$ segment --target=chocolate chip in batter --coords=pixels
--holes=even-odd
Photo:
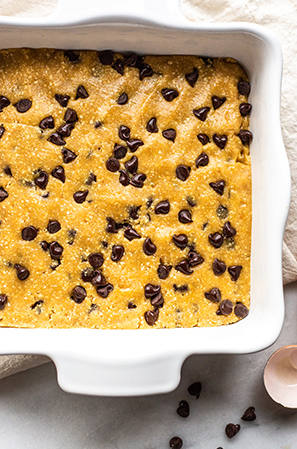
[[[64,183],[65,181],[65,172],[63,167],[62,166],[58,166],[54,168],[51,173],[53,177],[59,180]]]
[[[40,171],[38,175],[34,180],[35,185],[42,189],[43,190],[45,189],[48,183],[49,176],[48,175],[45,171]]]
[[[74,152],[66,148],[63,148],[61,152],[62,152],[64,164],[65,163],[67,164],[75,160],[77,156]]]
[[[204,122],[206,120],[208,112],[210,111],[210,108],[208,107],[200,107],[202,108],[194,109],[193,111],[194,115],[200,120]]]
[[[129,215],[131,219],[136,220],[139,218],[138,211],[139,210],[141,206],[132,206],[130,207],[129,208]]]
[[[195,207],[197,204],[196,200],[193,197],[187,196],[186,200],[189,206],[191,207]]]
[[[149,326],[153,326],[156,322],[158,320],[159,314],[159,308],[155,308],[154,310],[150,310],[145,312],[144,317],[146,322]]]
[[[118,233],[117,225],[116,224],[115,220],[110,217],[107,217],[106,220],[107,220],[107,224],[106,231],[109,233]]]
[[[100,270],[95,270],[91,281],[92,285],[94,285],[96,287],[101,286],[105,286],[107,284],[106,280],[104,276]]]
[[[124,254],[124,247],[121,245],[115,245],[112,247],[111,260],[115,262],[119,262],[122,258]]]
[[[160,285],[148,284],[147,284],[144,289],[145,297],[148,299],[152,298],[157,295],[161,292],[161,287]]]
[[[43,250],[43,251],[47,251],[49,247],[49,245],[46,241],[42,241],[40,244],[40,245]]]
[[[133,309],[137,308],[136,303],[135,305],[132,301],[128,301],[128,309]]]
[[[107,298],[109,295],[114,289],[113,285],[109,283],[107,285],[103,286],[98,286],[96,290],[99,296],[101,296],[103,298]]]
[[[137,233],[138,232],[134,229],[129,225],[129,226],[124,232],[124,237],[128,239],[130,241],[137,238],[137,239],[142,237]]]
[[[63,247],[57,242],[52,242],[51,244],[50,242],[49,249],[50,255],[52,259],[59,259],[62,255],[63,251]]]
[[[176,131],[173,129],[167,129],[162,132],[163,137],[170,141],[174,142],[176,137]]]
[[[126,170],[132,174],[136,173],[138,168],[138,158],[135,156],[133,156],[130,160],[126,161],[124,165],[125,165]]]
[[[184,274],[189,275],[193,273],[194,272],[191,268],[189,264],[188,260],[183,260],[175,266],[175,269],[178,271],[182,272]]]
[[[252,142],[253,138],[253,134],[248,130],[240,130],[238,135],[243,145],[248,145]]]
[[[164,215],[169,213],[170,209],[170,204],[168,200],[166,200],[159,202],[155,207],[155,214],[162,214]]]
[[[57,233],[61,228],[61,226],[59,222],[55,220],[49,220],[49,222],[47,226],[47,231],[51,234]]]
[[[124,125],[120,125],[118,133],[120,138],[121,139],[125,141],[126,141],[130,139],[130,128]]]
[[[242,417],[241,418],[242,420],[250,422],[255,420],[256,419],[255,408],[251,406],[252,407],[247,408]]]
[[[223,235],[218,232],[215,232],[217,233],[209,234],[208,239],[210,244],[216,248],[220,248],[222,246],[224,239]]]
[[[63,107],[67,107],[68,101],[69,103],[70,96],[66,95],[59,94],[55,94],[55,98],[58,103]]]
[[[26,227],[22,229],[21,233],[22,237],[23,240],[27,241],[31,241],[35,239],[37,235],[38,231],[37,230],[33,225]]]
[[[127,148],[124,146],[123,145],[115,144],[113,152],[114,152],[114,157],[119,160],[124,158],[125,157],[127,152]]]
[[[0,112],[3,112],[3,109],[8,106],[9,106],[11,102],[10,101],[7,97],[1,95],[0,98]]]
[[[218,218],[223,219],[227,218],[228,214],[228,208],[224,206],[220,205],[219,205],[216,211]]]
[[[226,264],[222,261],[221,261],[216,258],[215,258],[212,266],[214,274],[217,276],[222,275],[226,270]]]
[[[130,181],[129,177],[128,172],[127,172],[124,170],[120,170],[119,182],[124,186],[125,186],[129,185]]]
[[[227,437],[231,439],[232,438],[238,433],[240,429],[240,425],[238,424],[236,425],[232,423],[230,423],[226,426],[225,430],[225,434],[226,432]]]
[[[85,180],[85,184],[89,186],[93,184],[95,182],[97,182],[97,176],[93,173],[91,172],[88,177],[86,181]]]
[[[68,108],[65,113],[64,117],[64,121],[68,123],[73,123],[78,121],[78,117],[76,111],[70,108]]]
[[[186,181],[190,174],[191,168],[190,166],[180,165],[176,167],[176,174],[177,178],[181,180],[182,181]]]
[[[101,127],[102,126],[102,122],[97,120],[96,122],[95,120],[94,127],[96,129],[97,129]]]
[[[99,61],[104,65],[110,65],[113,63],[114,55],[113,57],[113,52],[110,50],[104,50],[99,53]]]
[[[6,304],[7,304],[8,299],[7,295],[3,294],[0,294],[0,310],[3,310],[4,309]]]
[[[64,51],[65,56],[68,58],[69,62],[75,63],[79,63],[80,62],[80,58],[79,53],[78,51],[71,50],[68,50]]]
[[[187,418],[189,416],[190,412],[190,408],[188,402],[183,400],[184,401],[180,401],[179,406],[176,411],[177,411],[177,413],[180,417]]]
[[[66,123],[62,125],[57,129],[57,133],[64,137],[68,137],[70,136],[72,131],[74,128],[74,124],[70,123]]]
[[[205,144],[209,143],[209,137],[205,134],[201,133],[197,135],[198,140],[203,144],[201,145],[207,145]]]
[[[87,295],[87,293],[84,287],[77,285],[73,290],[71,295],[71,299],[78,304],[81,304],[86,297]]]
[[[94,270],[88,267],[89,268],[84,269],[81,274],[81,279],[85,282],[91,282],[95,274]]]
[[[183,210],[178,213],[178,219],[181,223],[185,224],[187,223],[191,223],[193,222],[191,214],[191,212],[187,210]]]
[[[197,168],[201,166],[202,167],[207,166],[209,162],[209,158],[207,154],[203,152],[198,157],[195,163]]]
[[[197,400],[200,396],[202,388],[201,382],[196,382],[192,384],[187,389],[189,394],[196,397]]]
[[[8,166],[6,166],[3,170],[5,174],[11,177],[12,177],[12,173],[10,167]]]
[[[145,180],[146,180],[146,175],[142,173],[137,173],[139,174],[136,174],[131,178],[130,183],[133,186],[138,188],[142,188]]]
[[[177,90],[173,89],[170,89],[166,88],[161,90],[161,94],[163,95],[164,100],[168,101],[172,101],[179,96]]]
[[[155,253],[157,249],[156,245],[154,244],[150,238],[146,238],[143,244],[143,250],[146,255],[150,256],[154,254],[156,254]]]
[[[14,267],[17,271],[17,275],[18,279],[22,281],[27,279],[29,277],[30,273],[28,269],[18,264],[15,264]]]
[[[153,307],[158,308],[163,307],[164,303],[164,299],[162,294],[161,292],[156,295],[157,296],[152,297],[150,301],[152,306],[155,306]]]
[[[139,147],[144,145],[143,141],[139,139],[129,139],[127,142],[128,148],[129,148],[131,152],[135,152]]]
[[[44,130],[45,129],[53,129],[55,126],[53,117],[50,115],[41,120],[39,124],[39,127]]]
[[[122,60],[120,59],[116,59],[116,61],[112,64],[112,68],[116,70],[120,75],[124,75],[124,64]]]
[[[222,96],[224,97],[213,96],[212,99],[213,108],[216,110],[217,109],[225,103],[226,99],[226,97]]]
[[[230,274],[232,282],[233,281],[237,281],[240,275],[242,268],[243,267],[239,265],[235,265],[228,268],[229,275]]]
[[[9,195],[7,191],[2,187],[0,187],[0,202],[4,201]]]
[[[83,85],[79,85],[79,87],[77,89],[75,100],[80,99],[85,99],[89,97],[89,95],[87,91]]]
[[[70,245],[72,245],[73,244],[77,233],[76,230],[72,229],[71,229],[67,231],[68,241],[66,242]]]
[[[120,164],[117,158],[111,157],[106,162],[106,167],[110,172],[114,172],[118,171],[120,167]]]
[[[151,77],[153,75],[153,71],[150,65],[146,63],[141,63],[139,66],[139,76],[140,80],[142,80],[146,77]]]
[[[242,80],[240,80],[237,85],[237,87],[239,94],[246,96],[249,95],[250,91],[250,83],[246,81]]]
[[[223,228],[223,233],[225,237],[226,238],[230,238],[236,235],[237,232],[236,232],[235,228],[232,227],[230,221],[226,221]]]
[[[185,78],[187,82],[188,82],[191,87],[194,87],[199,76],[199,70],[197,68],[193,68],[193,70],[192,72],[185,75]]]
[[[177,284],[173,284],[173,288],[175,292],[178,291],[178,292],[183,293],[189,290],[189,288],[187,284],[185,284],[178,286]]]
[[[146,128],[148,132],[153,133],[157,133],[158,131],[157,123],[157,119],[154,117],[150,119],[147,123],[147,124]]]
[[[161,264],[160,264],[157,269],[158,277],[163,280],[167,278],[169,275],[170,271],[172,268],[172,266],[168,266]]]
[[[15,103],[14,106],[18,112],[23,113],[27,112],[31,107],[32,105],[32,101],[28,99],[22,99]]]
[[[55,145],[61,146],[66,144],[65,140],[62,137],[59,133],[55,132],[51,134],[47,140]]]
[[[83,204],[81,203],[85,202],[87,196],[89,192],[90,191],[87,190],[83,191],[78,191],[74,193],[73,197],[75,202],[79,204]]]
[[[88,260],[90,264],[93,268],[99,268],[103,265],[104,261],[102,254],[98,253],[93,253],[89,255]]]
[[[242,103],[239,108],[239,109],[241,116],[245,117],[249,115],[250,114],[252,109],[252,105],[249,103]]]
[[[124,63],[126,66],[133,67],[139,67],[142,61],[143,61],[143,57],[141,57],[134,53],[132,53],[125,58]]]
[[[185,249],[187,247],[188,243],[188,237],[184,234],[180,234],[178,235],[174,234],[172,238],[173,241],[175,245],[181,249]]]
[[[228,139],[226,135],[217,135],[216,132],[213,136],[213,140],[216,145],[221,149],[224,149],[226,145]]]
[[[212,302],[219,303],[221,300],[221,293],[219,289],[215,287],[208,292],[205,292],[204,294],[205,298],[212,301]]]
[[[0,139],[1,139],[5,131],[5,129],[3,125],[0,125]]]
[[[198,253],[192,250],[188,253],[188,259],[190,267],[194,267],[204,262],[204,258]]]
[[[125,92],[121,94],[118,99],[117,102],[120,105],[125,105],[128,101],[128,96]]]
[[[237,302],[235,306],[234,311],[235,315],[240,318],[244,318],[248,315],[249,311],[247,307],[243,304],[241,302]]]
[[[217,193],[222,196],[224,192],[225,182],[224,180],[219,180],[221,181],[213,182],[209,183],[210,187]]]
[[[223,300],[220,305],[219,310],[219,314],[226,316],[231,314],[233,309],[233,305],[231,301],[227,299],[228,300]]]

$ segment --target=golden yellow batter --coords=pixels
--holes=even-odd
[[[248,314],[250,293],[251,207],[251,172],[249,146],[253,136],[247,128],[251,106],[248,102],[249,85],[246,74],[240,65],[231,59],[210,59],[191,56],[127,56],[110,52],[16,49],[0,51],[0,308],[0,326],[20,327],[162,328],[223,325],[234,322]]]

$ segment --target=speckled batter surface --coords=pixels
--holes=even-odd
[[[247,130],[251,107],[248,102],[249,84],[243,68],[233,60],[207,59],[191,56],[147,56],[143,59],[104,52],[15,49],[0,51],[0,135],[0,326],[24,327],[159,328],[214,326],[232,323],[248,314],[250,293],[251,207],[251,170],[249,150],[252,134]]]

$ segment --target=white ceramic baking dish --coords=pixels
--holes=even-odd
[[[260,350],[272,344],[278,336],[282,326],[284,314],[281,261],[283,236],[290,200],[290,172],[280,130],[280,93],[282,69],[282,58],[280,46],[276,38],[268,29],[249,23],[203,24],[189,22],[181,13],[179,0],[108,0],[59,0],[56,11],[48,17],[39,19],[0,17],[0,44],[1,48],[22,47],[47,47],[69,49],[113,49],[119,51],[133,51],[146,54],[188,54],[235,58],[245,67],[250,78],[252,87],[250,98],[253,108],[250,127],[255,137],[251,147],[252,159],[253,203],[251,278],[251,311],[247,318],[233,325],[211,328],[148,330],[91,330],[83,329],[65,330],[0,328],[1,354],[24,353],[47,354],[57,366],[59,384],[65,391],[102,395],[136,395],[166,392],[175,388],[179,382],[182,362],[191,354],[246,353]]]

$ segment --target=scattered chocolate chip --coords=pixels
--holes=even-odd
[[[62,166],[58,166],[54,168],[51,173],[53,177],[59,180],[64,183],[65,181],[65,172],[63,167]]]
[[[103,298],[107,298],[109,295],[114,289],[113,285],[109,283],[107,285],[103,286],[98,286],[96,290],[99,296],[101,296]]]
[[[200,396],[202,388],[202,386],[200,382],[196,382],[192,384],[188,387],[188,393],[193,396],[197,396],[196,397],[197,400]]]
[[[64,117],[64,121],[68,123],[73,123],[78,121],[78,117],[76,111],[70,108],[68,108],[65,113]]]
[[[139,57],[137,54],[133,53],[134,54],[131,54],[125,58],[124,63],[126,66],[133,67],[139,67],[139,66],[143,59],[143,57]]]
[[[217,276],[222,275],[226,270],[226,264],[222,261],[221,261],[216,258],[215,258],[212,266],[214,274]]]
[[[55,132],[51,134],[47,140],[55,145],[61,146],[66,144],[65,140],[62,137],[59,133]]]
[[[147,284],[144,289],[145,293],[145,297],[148,299],[152,298],[160,293],[161,289],[161,286],[159,285]]]
[[[87,196],[89,192],[90,191],[87,190],[83,191],[78,191],[74,193],[73,197],[75,202],[79,204],[83,204],[81,203],[85,202]]]
[[[230,238],[236,235],[237,231],[231,225],[230,221],[226,221],[223,228],[223,233],[225,237],[226,238]]]
[[[197,168],[200,166],[207,166],[209,162],[209,158],[207,154],[203,152],[203,153],[200,154],[197,159],[195,163]]]
[[[23,228],[21,232],[22,238],[23,240],[27,241],[31,241],[35,239],[37,235],[37,229],[33,226],[29,226],[24,228]]]
[[[138,158],[135,156],[133,156],[130,160],[126,161],[124,165],[125,165],[126,170],[132,174],[136,173],[138,168]]]
[[[110,172],[114,172],[118,171],[120,167],[120,164],[117,158],[111,157],[106,162],[106,167]]]
[[[131,217],[134,221],[135,220],[139,218],[138,214],[138,210],[139,210],[141,206],[131,206],[129,209],[129,213],[130,219]]]
[[[240,113],[243,117],[247,116],[251,113],[252,107],[253,106],[249,103],[242,103],[239,108]]]
[[[118,133],[120,138],[121,139],[125,141],[126,141],[130,139],[130,128],[124,125],[120,125]]]
[[[138,307],[131,301],[129,301],[128,304],[128,309],[134,309]]]
[[[114,150],[114,157],[119,160],[124,158],[125,157],[127,152],[127,148],[122,145],[116,144],[115,143]]]
[[[63,159],[64,163],[68,163],[67,164],[75,160],[77,156],[74,152],[68,149],[64,148],[62,150]]]
[[[236,425],[232,423],[230,423],[226,426],[225,430],[225,434],[226,432],[227,437],[231,439],[233,437],[238,433],[240,429],[240,425],[238,424]]]
[[[163,280],[165,279],[169,276],[170,270],[173,268],[170,266],[165,266],[167,265],[160,264],[157,269],[158,277]]]
[[[68,58],[69,62],[75,63],[79,63],[80,61],[79,53],[78,51],[70,50],[66,50],[68,51],[64,51],[65,56]]]
[[[247,421],[254,421],[256,419],[255,408],[251,406],[252,407],[247,408],[242,417],[241,418],[242,420]]]
[[[230,274],[232,282],[233,281],[237,281],[240,275],[242,268],[243,267],[239,265],[235,265],[228,268],[229,275]]]
[[[169,446],[174,449],[181,449],[183,444],[183,442],[181,438],[177,436],[176,436],[172,438],[171,438],[169,442]]]
[[[161,292],[156,295],[157,296],[152,297],[150,301],[152,306],[157,307],[163,307],[164,303],[164,299],[162,294]]]
[[[47,231],[51,234],[57,233],[61,228],[61,226],[59,222],[55,220],[49,220],[48,226],[47,227]]]
[[[14,106],[18,112],[23,113],[27,112],[31,107],[32,105],[32,101],[28,99],[22,99],[15,103]]]
[[[180,417],[187,418],[189,416],[190,412],[190,408],[188,402],[183,400],[184,401],[180,401],[179,406],[176,411],[177,411],[177,413]]]
[[[238,135],[243,145],[248,145],[252,142],[253,138],[253,134],[248,130],[240,130],[240,131]]]
[[[8,106],[9,106],[11,102],[10,101],[7,97],[1,95],[0,98],[0,112],[3,112],[3,109]]]
[[[45,171],[40,171],[38,175],[34,180],[35,185],[44,190],[46,187],[48,183],[49,176],[48,175]]]
[[[115,245],[112,247],[111,260],[115,262],[119,262],[123,256],[124,254],[124,247],[121,245]]]
[[[182,181],[186,181],[190,175],[191,167],[184,165],[178,165],[175,171],[176,177]]]
[[[188,254],[188,260],[190,267],[194,267],[204,262],[204,258],[198,253],[192,250]]]
[[[213,140],[216,145],[221,149],[224,149],[226,145],[228,139],[226,135],[217,135],[216,132],[213,136]]]
[[[80,99],[78,98],[82,99],[85,99],[89,97],[89,95],[84,86],[82,85],[80,85],[77,89],[75,100]]]
[[[99,53],[99,61],[104,65],[111,65],[113,62],[114,57],[113,56],[113,52],[110,50],[104,50]]]
[[[212,66],[213,64],[213,58],[209,57],[201,57],[201,58],[203,61],[206,67],[207,66]]]
[[[133,186],[138,188],[142,188],[145,180],[146,180],[146,175],[142,173],[137,173],[139,174],[136,174],[131,178],[130,183]]]
[[[85,184],[89,186],[93,184],[95,182],[97,182],[97,176],[93,173],[91,172],[89,175],[89,176],[85,182]]]
[[[225,103],[226,99],[226,97],[222,97],[214,96],[212,98],[212,102],[214,110],[218,109],[221,106]]]
[[[193,112],[194,114],[199,120],[204,121],[206,120],[208,112],[210,111],[210,108],[208,107],[202,107],[198,109],[194,109]]]
[[[239,94],[246,96],[249,95],[250,91],[250,83],[246,81],[240,80],[237,85],[237,87]]]
[[[216,233],[210,234],[209,233],[208,239],[210,244],[216,248],[220,248],[222,246],[224,239],[223,235],[217,232]]]
[[[74,124],[70,123],[65,123],[58,128],[56,132],[62,136],[64,137],[68,137],[70,136],[72,131],[74,128]]]
[[[120,105],[125,105],[128,101],[128,96],[125,92],[121,94],[118,99],[117,102]]]
[[[174,234],[172,238],[173,241],[175,245],[181,249],[185,249],[187,247],[188,243],[188,238],[185,234],[181,234],[177,235]]]
[[[4,171],[5,174],[11,177],[12,177],[12,173],[10,167],[8,166],[6,166],[3,171]]]
[[[178,97],[179,94],[177,90],[170,88],[166,88],[161,90],[161,93],[164,99],[169,102],[173,101],[174,99]]]
[[[106,231],[109,233],[118,233],[118,231],[115,220],[110,217],[107,217],[106,219],[108,223],[107,224]]]
[[[232,313],[233,307],[233,305],[231,301],[227,299],[222,301],[219,307],[219,314],[222,315],[226,316]]]
[[[195,207],[197,204],[196,200],[193,198],[188,196],[186,199],[189,206],[191,207]]]
[[[70,96],[66,95],[59,94],[55,94],[55,98],[58,103],[63,107],[67,107],[68,101],[69,103]]]
[[[236,303],[234,310],[235,315],[240,318],[244,318],[248,315],[249,311],[247,307],[243,304],[241,302],[237,302],[239,303]]]
[[[227,207],[225,207],[221,205],[219,205],[216,211],[218,218],[223,219],[227,218],[228,214],[228,211]]]
[[[105,278],[101,271],[97,270],[96,269],[93,273],[93,276],[91,280],[92,285],[93,285],[96,287],[101,286],[105,286],[107,283]]]
[[[84,287],[80,286],[76,286],[73,290],[71,295],[71,299],[78,304],[82,303],[85,298],[87,295],[87,293]]]
[[[155,308],[154,310],[150,310],[145,312],[144,317],[146,322],[149,326],[153,326],[156,322],[159,316],[159,308]]]
[[[150,256],[154,254],[156,254],[155,253],[157,249],[156,245],[152,242],[150,238],[146,238],[144,241],[143,246],[143,250],[146,255]]]
[[[2,187],[0,187],[0,202],[4,201],[9,195],[7,191]]]
[[[188,260],[183,260],[175,266],[175,269],[178,271],[182,272],[184,274],[189,275],[193,273],[193,271],[190,266]]]
[[[71,229],[67,231],[68,239],[69,239],[67,243],[70,245],[72,245],[74,243],[74,239],[75,239],[77,233],[76,230],[72,229]]]
[[[0,139],[1,139],[5,131],[5,129],[3,125],[0,125]]]
[[[3,310],[4,309],[6,304],[8,300],[8,299],[7,295],[3,294],[0,294],[0,310]]]
[[[207,145],[205,144],[209,143],[209,137],[205,134],[201,133],[197,135],[198,140],[203,144],[201,145]]]
[[[39,124],[39,127],[44,130],[45,129],[53,129],[55,126],[53,117],[50,115],[41,120]]]
[[[210,187],[217,193],[222,196],[224,192],[225,182],[224,180],[219,180],[221,181],[213,182],[209,183]]]
[[[181,223],[185,224],[187,223],[191,223],[193,222],[191,214],[191,212],[187,210],[183,210],[178,213],[178,219]]]
[[[96,129],[97,129],[101,127],[102,126],[102,122],[101,122],[97,120],[96,122],[95,120],[94,127]]]
[[[63,251],[63,247],[57,242],[51,242],[49,246],[49,251],[52,259],[59,259],[62,255]]]
[[[159,202],[155,207],[155,214],[168,214],[170,210],[170,204],[168,200],[166,200]]]
[[[182,293],[188,291],[189,289],[187,284],[182,285],[178,286],[177,284],[173,284],[173,287],[174,291],[177,291]]]
[[[120,170],[119,182],[124,186],[125,186],[129,185],[130,181],[128,173],[124,170]]]
[[[208,292],[205,292],[204,294],[205,298],[212,301],[213,302],[217,303],[221,301],[221,293],[219,289],[215,287]]]
[[[130,226],[124,231],[124,237],[128,239],[130,241],[137,238],[141,238],[141,237],[137,232],[137,231]]]
[[[151,118],[147,123],[147,124],[146,128],[148,132],[152,133],[156,133],[158,132],[157,121],[155,117]]]
[[[193,72],[186,74],[185,77],[186,81],[188,82],[191,87],[194,87],[197,80],[198,80],[199,74],[199,70],[197,68],[193,68]]]
[[[93,268],[99,268],[103,265],[104,261],[102,254],[98,253],[93,253],[89,255],[88,260],[90,264]]]
[[[139,139],[129,139],[127,142],[128,148],[129,148],[131,152],[135,152],[139,147],[140,146],[144,145],[143,141]]]
[[[46,241],[42,241],[40,244],[40,245],[43,250],[43,251],[47,251],[49,247],[49,245]]]
[[[150,65],[146,63],[141,63],[139,66],[139,76],[140,80],[142,80],[146,77],[151,77],[153,75],[153,71]]]
[[[40,196],[43,198],[48,198],[50,194],[51,193],[47,192],[43,194]]]
[[[35,310],[36,309],[39,314],[41,311],[41,306],[42,306],[44,302],[43,300],[39,300],[37,301],[29,307],[33,310]]]
[[[30,274],[29,270],[26,268],[18,264],[15,264],[14,267],[17,271],[17,275],[18,279],[22,281],[28,278]]]
[[[120,75],[124,75],[124,64],[122,60],[120,59],[116,59],[116,61],[112,64],[112,68],[116,70]]]

